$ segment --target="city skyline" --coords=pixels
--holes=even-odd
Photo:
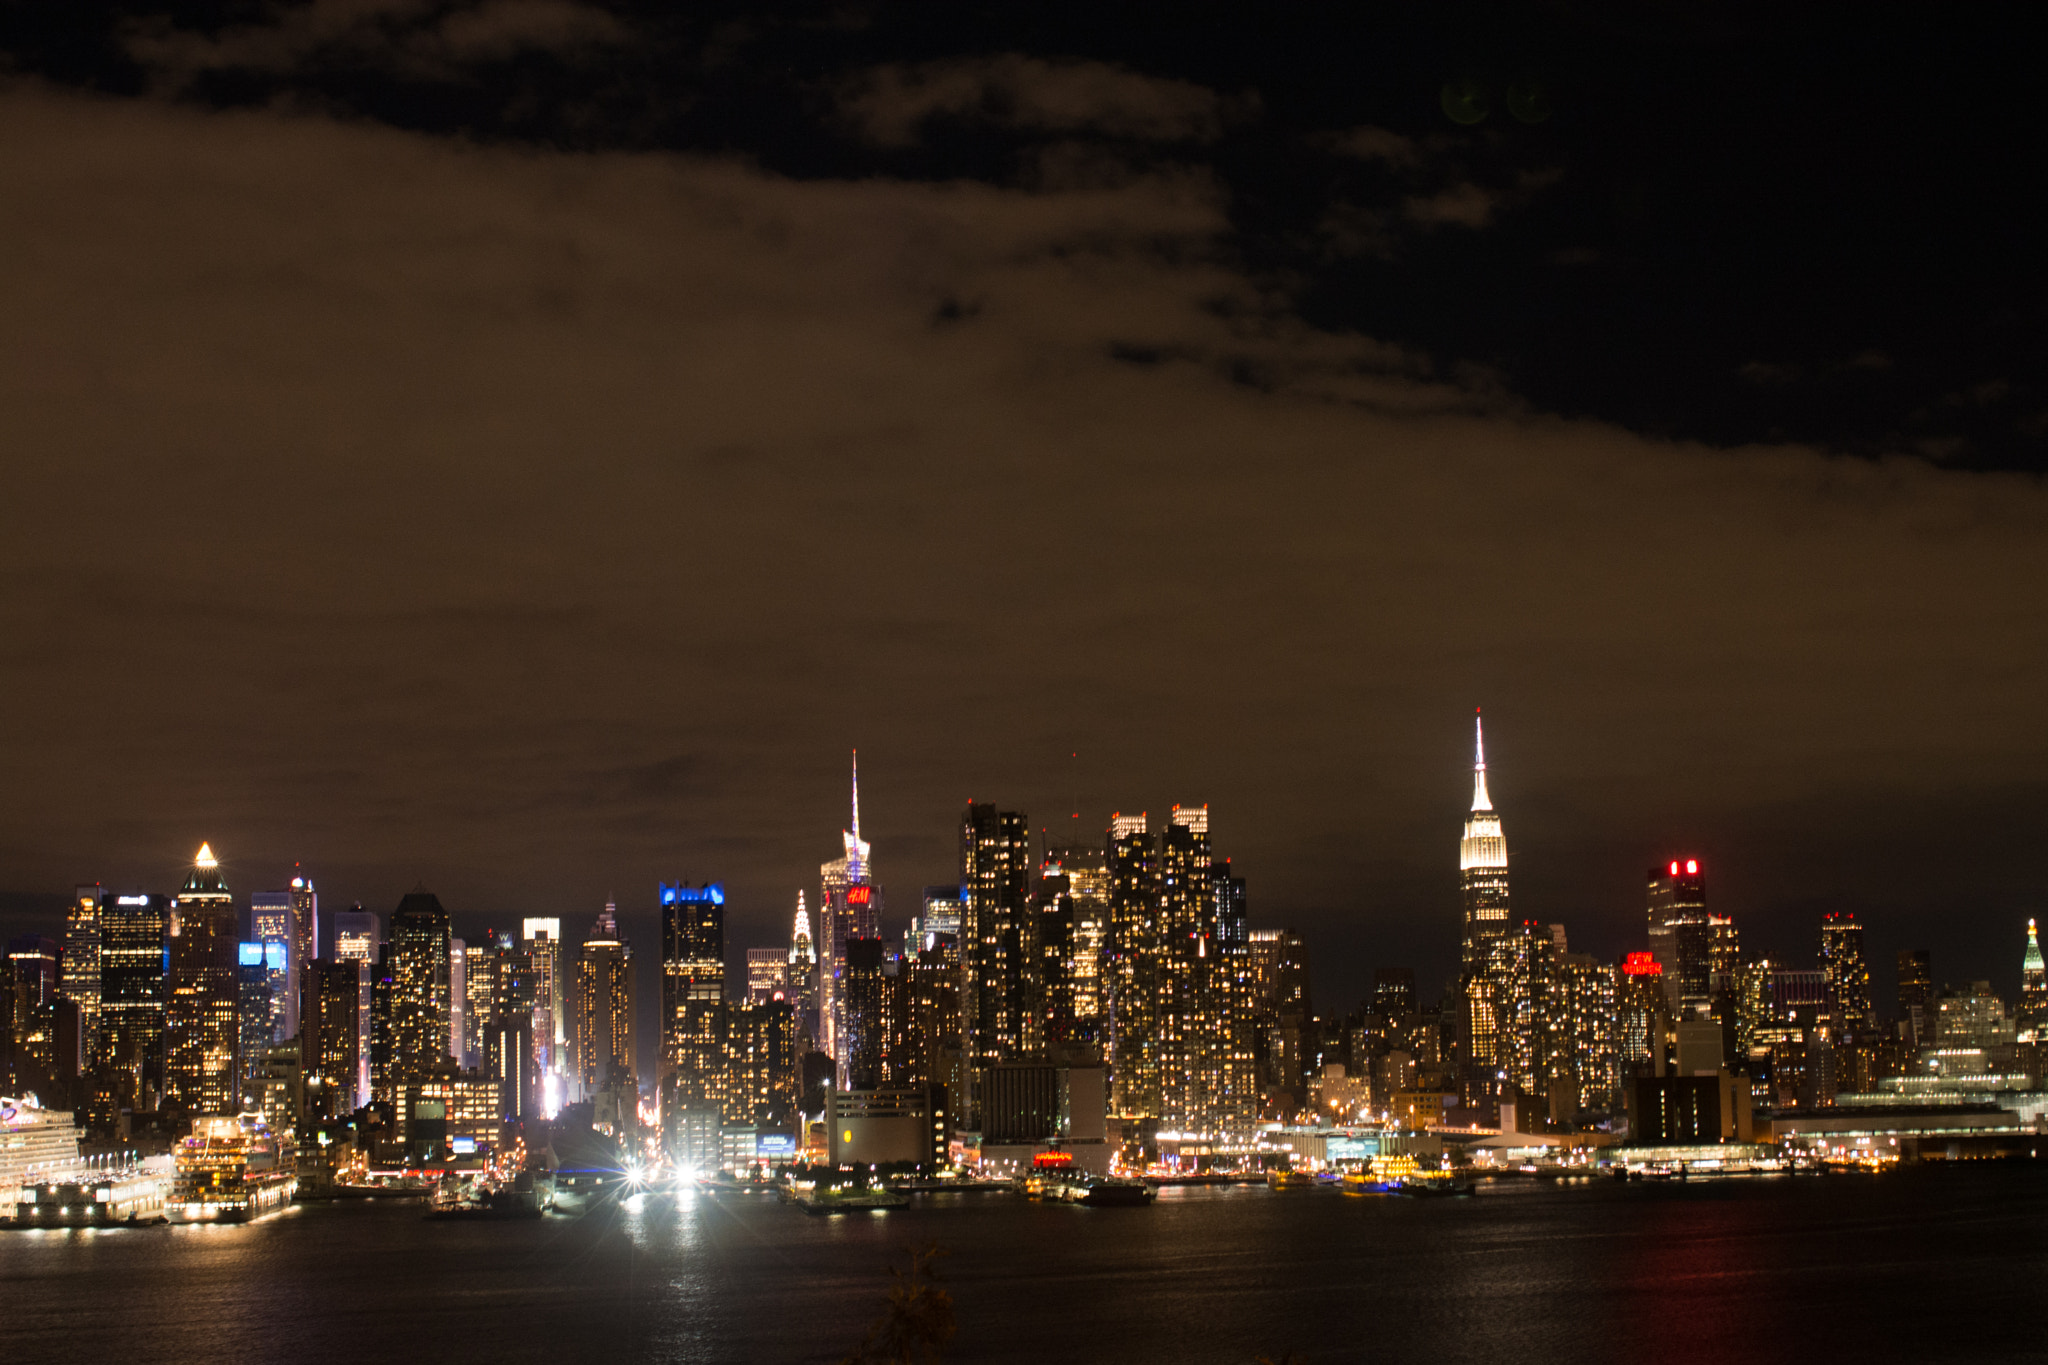
[[[746,948],[785,944],[787,908],[766,904],[778,893],[751,886],[711,868],[687,875],[671,871],[657,878],[653,888],[606,894],[592,908],[527,898],[501,909],[479,909],[455,901],[448,909],[459,936],[516,923],[543,909],[567,919],[596,915],[613,903],[630,936],[655,940],[660,886],[668,881],[721,884],[729,903],[728,970],[744,980]],[[1395,918],[1373,926],[1393,931],[1376,937],[1368,926],[1356,935],[1364,944],[1364,957],[1348,962],[1318,955],[1311,968],[1331,992],[1367,995],[1373,971],[1387,965],[1413,966],[1425,980],[1448,986],[1458,972],[1456,936],[1414,932],[1415,922]],[[1700,844],[1672,841],[1646,850],[1637,861],[1654,865],[1672,854],[1702,860],[1715,868],[1717,908],[1741,915],[1758,948],[1782,958],[1803,955],[1812,936],[1812,922],[1830,903],[1809,903],[1798,908],[1810,912],[1778,922],[1727,893],[1729,879],[1739,888],[1752,879],[1729,875],[1728,861],[1704,855]],[[1616,883],[1616,894],[1625,904],[1585,909],[1517,894],[1512,917],[1591,926],[1586,938],[1604,940],[1594,946],[1603,956],[1614,957],[1635,940],[1633,923],[1640,913],[1640,868],[1626,873],[1609,867],[1602,879]],[[1990,979],[2009,986],[2002,978],[2014,971],[1988,921],[2036,917],[2022,902],[2008,914],[1991,915],[1979,924],[1949,925],[1937,935],[1910,945],[1934,950],[1939,980]],[[16,897],[10,906],[0,909],[0,929],[8,933],[39,932],[53,906],[61,913],[70,893],[55,891]],[[1034,859],[1049,841],[1055,846],[1080,837],[1083,843],[1099,842],[1111,823],[1105,818],[1100,829],[1088,830],[1070,815],[1061,825],[1030,820],[1031,847]],[[1259,927],[1304,930],[1320,942],[1324,927],[1312,915],[1293,920],[1270,908],[1259,893],[1266,878],[1255,875],[1251,902],[1253,923]],[[245,887],[242,899],[271,890],[268,882],[259,887],[241,869],[254,873],[263,866],[288,866],[292,877],[272,878],[280,892],[310,869],[303,860],[272,864],[232,856],[220,863]],[[1458,894],[1455,878],[1444,878],[1436,896],[1444,921],[1434,928],[1455,927]],[[382,916],[391,909],[345,889],[327,892],[332,910],[344,909],[351,900]],[[1892,918],[1843,899],[1832,906],[1858,912],[1866,924],[1887,930]],[[882,924],[885,935],[897,935],[917,912],[915,902]],[[94,875],[111,889],[154,891],[156,887],[133,878],[128,881]],[[1407,957],[1373,948],[1374,943],[1420,943],[1420,950]],[[943,865],[924,877],[905,875],[902,886],[928,885],[949,875]],[[191,867],[189,851],[167,886],[184,877]],[[1965,956],[1956,947],[1974,942],[1991,951]],[[642,999],[643,1028],[654,1019],[654,1005]],[[436,888],[443,881],[422,875],[409,884]],[[331,952],[334,934],[331,928],[323,930],[322,952]],[[816,894],[816,876],[808,884],[796,882],[797,889]],[[928,843],[928,834],[920,833],[905,842]],[[1522,884],[1521,859],[1517,858],[1516,884]],[[404,892],[394,888],[389,894],[393,905]],[[1519,839],[1513,842],[1518,854],[1528,851]],[[1478,781],[1484,793],[1484,760]],[[1923,920],[1920,916],[1906,916],[1905,924]],[[1967,969],[1950,965],[1965,961],[1972,963]],[[1614,946],[1610,953],[1604,941],[1611,936]],[[1233,812],[1218,812],[1227,823]]]
[[[1583,955],[1589,946],[1583,934],[1576,933],[1576,921],[1561,923],[1557,917],[1528,912],[1508,899],[1506,885],[1507,863],[1506,841],[1502,837],[1502,818],[1489,790],[1483,718],[1475,713],[1471,776],[1470,816],[1458,854],[1466,890],[1462,932],[1454,919],[1446,922],[1444,929],[1462,938],[1464,965],[1458,982],[1447,978],[1443,983],[1443,998],[1446,1009],[1466,988],[1459,982],[1471,979],[1486,955],[1484,947],[1474,952],[1474,905],[1487,905],[1495,908],[1477,912],[1487,923],[1481,926],[1482,943],[1491,943],[1519,924],[1546,924],[1548,933],[1560,928],[1575,932],[1571,946]],[[716,894],[719,913],[719,934],[723,944],[722,976],[713,991],[721,999],[755,998],[750,985],[750,958],[768,952],[785,955],[791,950],[786,930],[779,940],[772,932],[760,937],[734,922],[735,905],[728,885],[714,877],[697,880],[682,878],[673,884],[659,883],[655,899],[662,908],[679,901]],[[1322,979],[1319,1000],[1371,1000],[1372,990],[1348,988],[1343,982],[1352,977],[1377,977],[1390,968],[1413,971],[1414,965],[1382,954],[1332,971],[1312,930],[1305,935],[1299,925],[1282,923],[1259,915],[1256,890],[1249,898],[1251,928],[1267,933],[1282,930],[1305,939],[1309,980]],[[1980,971],[1975,965],[1957,971],[1952,954],[1939,942],[1908,945],[1900,940],[1896,948],[1902,959],[1909,946],[1921,955],[1921,970],[1926,971],[1929,954],[1935,966],[1928,990],[1961,989],[1976,980],[1989,980],[2001,994],[2017,999],[2033,986],[2032,957],[2024,974],[2013,968],[2013,954]],[[1180,806],[1174,806],[1167,820],[1150,819],[1144,815],[1114,815],[1106,828],[1092,842],[1083,837],[1078,844],[1063,844],[1061,838],[1040,827],[1029,828],[1026,858],[1035,880],[1041,858],[1057,859],[1061,847],[1100,847],[1105,840],[1113,849],[1119,830],[1143,830],[1148,823],[1154,828],[1175,829],[1197,820],[1204,850],[1208,847],[1209,808],[1186,808],[1197,814],[1184,817]],[[884,901],[885,884],[871,879],[872,843],[861,838],[858,760],[854,757],[851,813],[840,836],[845,856],[824,865],[825,898],[847,881],[849,864],[859,884],[872,887],[873,901],[878,906]],[[640,1069],[659,1068],[657,1056],[667,1011],[660,991],[650,982],[631,989],[634,1044]],[[260,907],[267,901],[305,899],[309,907],[316,904],[315,883],[302,863],[294,862],[287,892],[272,893],[249,885],[235,898],[247,923],[221,939],[224,944],[241,937],[242,927],[259,940],[263,935]],[[1802,963],[1817,955],[1824,959],[1827,931],[1823,927],[1840,912],[1825,912],[1803,926],[1805,942],[1793,942],[1779,949],[1758,942],[1754,934],[1743,940],[1751,955],[1769,958],[1782,965]],[[646,915],[647,925],[639,925],[640,916],[620,915],[616,896],[612,896],[594,917],[597,927],[592,930],[601,939],[611,932],[630,944],[644,927],[643,943],[656,944],[662,939],[653,913]],[[499,926],[518,923],[510,917],[451,910],[445,912],[450,934],[459,945],[466,933],[473,942],[489,943],[482,935],[492,931],[520,936],[516,930]],[[923,908],[917,900],[902,914],[875,919],[864,898],[860,906],[847,908],[866,917],[858,923],[873,926],[856,931],[877,935],[880,941],[893,944],[901,940]],[[182,895],[191,896],[196,877],[206,879],[205,886],[217,887],[225,883],[228,867],[215,854],[210,840],[202,842],[195,866],[188,861]],[[820,989],[813,1015],[819,1022],[819,1045],[838,1057],[843,1071],[846,1061],[843,1046],[834,1047],[829,1023],[833,988],[829,971]],[[1887,971],[1893,953],[1888,949],[1874,953],[1880,969],[1866,978],[1866,991],[1874,992],[1876,998],[1891,999],[1895,986]],[[1670,862],[1671,876],[1678,880],[1682,867],[1686,883],[1696,888],[1708,874],[1707,863],[1695,856],[1686,856]],[[334,955],[340,922],[331,917],[337,912],[346,913],[338,899],[330,899],[328,930],[318,939],[318,950],[324,959]],[[1625,932],[1618,947],[1593,945],[1592,957],[1607,964],[1619,963],[1641,935]],[[1651,865],[1653,910],[1651,944],[1669,962],[1680,949],[1669,943],[1658,950],[1656,911],[1658,867]],[[523,917],[525,938],[532,938],[535,925],[543,925],[558,933],[561,918],[574,919],[578,912],[572,909],[560,918],[545,920]],[[1859,925],[1859,933],[1875,929],[1883,942],[1891,942],[1885,925],[1850,911],[1850,920]],[[1714,901],[1717,922],[1734,923],[1733,910],[1722,899],[1717,888]],[[402,908],[432,890],[422,881],[396,903]],[[366,904],[358,904],[388,928],[393,910]],[[660,973],[661,955],[643,952],[638,959],[641,966],[630,971],[648,970],[646,963],[653,962],[652,972]],[[1474,876],[1498,878],[1486,884],[1498,889],[1473,893]],[[103,880],[110,898],[125,890],[149,890],[145,887],[123,888]],[[579,939],[574,934],[567,939],[567,951],[576,952]],[[716,888],[714,892],[690,892],[685,889],[692,885]],[[176,919],[177,899],[166,898],[174,923]],[[1706,989],[1702,975],[1698,998],[1703,1009]],[[2031,945],[2034,921],[2031,916],[2026,920],[2028,938]],[[48,922],[33,926],[31,932],[50,932]],[[1238,880],[1240,904],[1246,904],[1242,878]],[[808,924],[808,914],[800,909],[797,923]],[[1431,993],[1426,972],[1422,977],[1425,995]],[[1449,952],[1458,953],[1458,937],[1453,937]],[[821,944],[826,960],[830,962],[830,945]],[[1707,971],[1706,958],[1702,956],[1697,971]],[[1706,954],[1706,940],[1702,938],[1699,953]],[[1106,961],[1103,968],[1106,979],[1112,971]],[[1491,1045],[1482,1041],[1480,1051],[1485,1054]],[[1076,834],[1069,828],[1065,837],[1072,840]],[[1639,907],[1641,880],[1636,880]],[[608,923],[616,926],[610,931],[602,929]],[[806,893],[798,891],[800,906]],[[995,807],[985,807],[993,818]],[[928,895],[933,888],[928,884],[923,888]],[[276,1005],[282,1019],[283,1003]],[[1904,985],[1897,990],[1904,999]],[[1469,1018],[1463,1027],[1472,1028]]]

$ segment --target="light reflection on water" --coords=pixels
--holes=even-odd
[[[1960,1324],[1927,1305],[2035,1303],[2048,1259],[2037,1229],[2048,1210],[2048,1169],[1981,1167],[1889,1175],[1674,1186],[1494,1187],[1469,1200],[1356,1199],[1325,1190],[1175,1189],[1150,1208],[1089,1210],[986,1195],[935,1196],[898,1212],[815,1217],[765,1196],[653,1190],[599,1201],[581,1216],[497,1223],[426,1223],[419,1205],[390,1202],[303,1208],[252,1225],[0,1234],[0,1284],[11,1351],[37,1361],[155,1359],[226,1361],[514,1360],[839,1361],[881,1308],[891,1262],[911,1243],[939,1241],[961,1328],[949,1361],[1248,1362],[1293,1351],[1309,1361],[1724,1362],[1741,1357],[1985,1360],[2033,1356],[2039,1349],[2025,1313],[1979,1313]]]

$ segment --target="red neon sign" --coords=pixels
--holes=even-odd
[[[847,889],[846,895],[847,903],[851,905],[862,905],[870,903],[872,891],[870,887],[864,886],[852,886]]]
[[[1663,968],[1650,952],[1627,952],[1622,967],[1623,973],[1632,976],[1656,976],[1661,975]]]
[[[1040,1168],[1070,1166],[1073,1158],[1071,1153],[1059,1150],[1051,1150],[1038,1153],[1034,1156],[1034,1166]]]

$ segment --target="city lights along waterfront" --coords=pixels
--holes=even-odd
[[[1908,1310],[1931,1286],[2024,1299],[2048,1260],[2033,1229],[2048,1208],[2041,1056],[2048,978],[2033,920],[2015,926],[2016,994],[1983,980],[1938,985],[1930,949],[1898,949],[1895,1002],[1882,998],[1860,918],[1837,908],[1816,918],[1810,962],[1750,955],[1694,852],[1648,867],[1643,938],[1609,955],[1573,949],[1566,927],[1515,915],[1504,783],[1474,716],[1470,804],[1445,881],[1460,955],[1456,983],[1432,1000],[1408,967],[1380,967],[1363,1002],[1316,1000],[1305,935],[1258,921],[1207,805],[1112,816],[1099,842],[1054,842],[1019,812],[969,801],[958,824],[959,879],[891,900],[862,825],[857,757],[836,856],[791,895],[788,940],[735,951],[719,881],[661,882],[659,942],[637,953],[613,906],[464,936],[432,890],[415,888],[386,916],[358,906],[323,921],[313,875],[240,899],[207,842],[175,893],[80,884],[63,924],[10,941],[0,1147],[0,1252],[14,1336],[49,1358],[90,1355],[94,1333],[139,1333],[236,1359],[261,1355],[291,1321],[329,1322],[308,1359],[376,1357],[442,1340],[455,1353],[611,1344],[688,1359],[839,1359],[879,1308],[887,1266],[931,1246],[959,1307],[960,1359],[1047,1359],[1078,1331],[1090,1358],[1225,1360],[1296,1350],[1343,1360],[1390,1348],[1458,1359],[1723,1358],[1756,1342],[1834,1352],[1937,1337],[1947,1358],[1999,1359],[2014,1345],[2001,1325],[1958,1343]],[[640,992],[659,1000],[657,1036],[639,1045]],[[1594,1328],[1625,1301],[1643,1323]]]

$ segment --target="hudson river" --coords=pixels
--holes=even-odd
[[[499,1361],[835,1362],[855,1346],[882,1303],[890,1260],[910,1242],[939,1241],[960,1325],[948,1362],[1232,1362],[1293,1354],[1308,1365],[1361,1361],[1671,1365],[1675,1362],[2039,1361],[2048,1357],[2048,1166],[1981,1166],[1888,1173],[1678,1184],[1490,1185],[1468,1200],[1349,1198],[1330,1191],[1271,1193],[1262,1188],[1169,1191],[1151,1208],[1090,1210],[988,1195],[940,1196],[899,1212],[815,1217],[765,1197],[644,1197],[579,1217],[490,1224],[425,1222],[419,1205],[389,1202],[300,1208],[249,1227],[0,1233],[0,1317],[10,1358],[41,1363]]]

